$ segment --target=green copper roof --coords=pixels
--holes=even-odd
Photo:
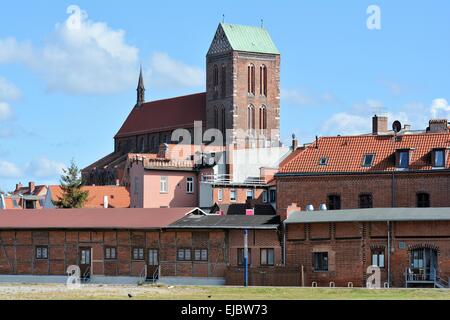
[[[261,53],[280,54],[266,29],[259,27],[247,26],[232,24],[221,23],[221,27],[222,27],[229,42],[233,50],[238,51]]]

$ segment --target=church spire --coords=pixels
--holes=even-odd
[[[144,83],[142,70],[142,66],[141,65],[137,91],[137,101],[136,106],[141,106],[145,101],[145,88]]]

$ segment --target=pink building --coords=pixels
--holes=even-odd
[[[131,205],[132,208],[163,208],[186,207],[197,207],[199,203],[199,179],[203,174],[212,174],[212,166],[200,164],[194,160],[194,155],[189,154],[190,150],[187,146],[185,150],[178,150],[176,157],[172,152],[171,145],[162,145],[159,154],[130,154],[127,161],[125,177],[130,191]]]

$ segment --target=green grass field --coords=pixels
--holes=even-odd
[[[393,289],[387,290],[338,288],[334,289],[322,288],[292,288],[258,287],[243,288],[239,287],[205,287],[185,286],[175,287],[146,285],[138,286],[84,285],[81,289],[69,290],[64,285],[46,284],[33,285],[29,284],[0,284],[0,299],[15,300],[27,299],[48,300],[80,300],[129,299],[144,300],[149,299],[172,300],[186,299],[191,300],[240,300],[244,299],[259,300],[281,299],[318,300],[333,300],[337,299],[350,300],[373,299],[396,300],[450,300],[450,290],[446,289]]]

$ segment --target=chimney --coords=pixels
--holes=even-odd
[[[410,131],[411,129],[411,125],[409,124],[405,124],[403,130],[406,131]]]
[[[287,207],[287,212],[286,210],[287,216],[288,219],[290,215],[294,212],[302,211],[301,210],[300,206],[299,208],[296,203],[292,203],[291,205]]]
[[[386,133],[388,130],[388,117],[386,116],[380,116],[374,115],[374,116],[372,119],[372,131],[373,135],[378,135],[384,133]]]
[[[448,123],[447,119],[433,119],[429,121],[429,128],[428,132],[431,133],[442,133],[449,132]]]
[[[118,179],[116,179],[116,186],[120,186],[120,180]]]
[[[32,194],[34,192],[35,188],[35,182],[31,182],[33,181],[29,182],[28,186],[29,192],[29,194]]]
[[[107,195],[104,196],[103,206],[106,210],[109,206],[109,200]]]
[[[158,158],[165,159],[169,154],[169,145],[165,143],[164,143],[160,145],[158,154]]]
[[[20,190],[22,188],[22,184],[21,183],[17,183],[19,184],[16,184],[15,192],[16,190],[16,192]]]
[[[0,210],[2,209],[6,209],[6,204],[4,194],[0,194]]]
[[[297,138],[296,140],[296,137],[294,133],[292,136],[292,147],[291,145],[292,151],[295,151],[298,147],[299,143]]]

